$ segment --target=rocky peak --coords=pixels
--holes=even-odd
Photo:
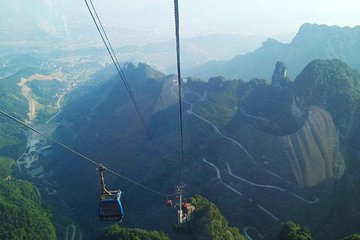
[[[277,61],[275,68],[272,78],[272,86],[281,89],[285,87],[288,81],[287,70],[285,63],[279,61],[278,63]]]
[[[267,47],[271,48],[274,48],[283,46],[284,44],[272,38],[270,38],[266,39],[263,43],[262,41],[262,47],[269,48]]]
[[[151,66],[144,63],[139,62],[137,66],[132,63],[125,63],[122,70],[127,79],[133,79],[133,82],[139,83],[143,83],[143,82],[148,80],[149,79],[154,79],[152,80],[159,79],[164,77],[166,76],[162,73],[152,68]]]

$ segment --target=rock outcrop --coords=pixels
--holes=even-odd
[[[287,85],[288,79],[287,72],[287,68],[284,62],[277,62],[272,76],[272,86],[275,86],[273,87],[281,89],[283,88]]]
[[[303,127],[293,134],[279,137],[280,144],[284,150],[285,158],[289,161],[292,172],[296,181],[299,185],[309,187],[314,186],[330,178],[339,178],[344,174],[345,164],[339,148],[339,143],[334,124],[331,115],[323,109],[313,106],[309,112],[309,116]]]
[[[307,118],[301,127],[295,131],[285,135],[274,134],[257,127],[256,125],[251,126],[247,125],[240,128],[234,135],[240,136],[239,141],[245,144],[250,154],[260,163],[260,158],[267,169],[286,179],[296,184],[301,187],[312,187],[332,179],[338,179],[343,176],[345,168],[345,163],[340,148],[339,140],[335,126],[331,116],[327,111],[317,106],[312,106],[309,109]]]

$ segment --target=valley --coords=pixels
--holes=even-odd
[[[93,64],[90,57],[82,56],[69,56],[58,58],[53,58],[50,53],[46,53],[47,59],[41,59],[36,66],[30,67],[19,66],[21,73],[11,73],[2,78],[11,78],[15,86],[16,83],[20,90],[19,95],[23,96],[28,107],[27,113],[23,115],[25,122],[33,128],[48,136],[52,136],[59,125],[57,117],[59,116],[64,105],[65,97],[80,85],[87,81],[92,74],[102,67],[104,63],[99,64]],[[57,194],[58,188],[49,184],[48,181],[51,176],[51,172],[45,170],[47,156],[54,150],[54,143],[45,137],[37,133],[30,130],[24,130],[22,134],[26,141],[25,146],[20,146],[23,152],[16,158],[16,163],[19,170],[22,174],[29,175],[39,185],[43,185],[43,189],[40,189],[42,196],[52,196]],[[73,240],[82,239],[81,235],[81,231],[76,230],[76,225],[70,224],[65,226],[64,232],[59,235],[66,235],[66,239]],[[10,65],[6,66],[10,69],[15,69],[18,67]],[[57,59],[51,64],[48,63]],[[90,63],[90,67],[85,65]],[[84,65],[82,68],[79,64]],[[23,57],[21,55],[16,57]]]
[[[17,82],[22,94],[28,102],[28,110],[26,122],[36,129],[44,133],[48,136],[52,136],[53,133],[59,125],[56,121],[56,117],[60,114],[63,106],[65,97],[80,85],[87,81],[92,74],[96,72],[99,68],[79,68],[79,65],[92,64],[89,57],[81,56],[70,56],[58,58],[52,65],[47,64],[52,60],[47,59],[42,62],[39,67],[32,70],[34,72],[31,76],[17,77],[21,81]],[[40,135],[30,130],[26,131],[27,141],[26,151],[17,159],[17,163],[20,169],[24,170],[34,177],[41,177],[43,172],[43,167],[39,162],[39,157],[44,152],[48,152],[52,145],[51,141]],[[45,71],[50,74],[40,73]],[[41,116],[38,115],[40,111]]]

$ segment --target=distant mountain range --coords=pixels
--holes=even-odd
[[[263,42],[262,46],[253,52],[244,55],[240,55],[230,60],[224,61],[212,61],[193,68],[186,69],[186,75],[194,77],[199,77],[206,81],[210,77],[222,75],[227,78],[234,79],[241,79],[247,81],[255,77],[267,79],[271,76],[274,64],[278,61],[282,61],[287,64],[289,71],[289,76],[294,79],[297,75],[307,63],[314,59],[340,59],[354,68],[360,69],[360,25],[353,28],[312,24],[307,23],[302,25],[291,43],[285,44],[279,42],[273,39],[269,39]]]
[[[6,52],[13,52],[26,51],[30,48],[42,51],[47,50],[52,51],[61,49],[72,50],[82,48],[101,54],[110,60],[99,36],[83,1],[78,2],[53,0],[35,0],[31,2],[23,0],[6,1],[0,0],[0,9],[2,13],[0,20],[0,55]],[[175,72],[176,61],[175,50],[175,39],[170,40],[168,35],[163,41],[158,38],[151,41],[142,35],[146,34],[127,25],[114,23],[104,26],[121,62],[144,62],[163,72],[171,73]],[[245,54],[258,48],[266,37],[261,35],[214,34],[207,36],[200,36],[188,38],[182,38],[181,42],[182,48],[182,60],[184,68],[190,68],[212,60],[223,60],[228,59],[238,54]]]
[[[32,1],[18,0],[11,1],[0,0],[0,10],[2,14],[0,20],[0,52],[9,51],[10,47],[16,50],[32,47],[49,50],[84,48],[91,47],[100,49],[102,54],[107,57],[107,53],[104,47],[83,1],[75,2],[67,0],[36,0]],[[152,40],[151,35],[156,35],[149,29],[147,33],[131,27],[124,23],[106,22],[105,28],[119,58],[123,62],[144,62],[164,72],[175,72],[175,40],[171,40],[167,34],[163,41],[159,35]],[[238,54],[244,54],[256,49],[266,37],[262,35],[215,34],[207,36],[200,36],[181,39],[183,68],[189,68],[213,60],[223,60],[228,59]],[[99,13],[102,20],[110,17]]]
[[[213,35],[193,37],[194,38],[183,38],[181,41],[182,52],[181,50],[182,68],[190,68],[202,64],[211,60],[223,60],[228,59],[238,54],[244,54],[252,51],[259,47],[265,36],[259,35],[248,35],[222,34],[213,34]],[[174,49],[175,43],[175,39],[163,42],[142,45],[126,46],[118,48],[116,52],[120,54],[120,59],[124,59],[135,63],[138,62],[144,62],[164,72],[170,73],[174,73],[176,65],[175,62],[176,58]]]

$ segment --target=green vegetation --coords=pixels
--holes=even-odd
[[[25,150],[20,147],[21,145],[22,147],[25,140],[22,133],[20,128],[13,123],[8,121],[7,119],[6,121],[2,115],[0,117],[0,151],[2,155],[11,156],[15,156],[18,154],[22,154],[19,152]]]
[[[50,220],[49,213],[43,210],[41,206],[39,197],[34,188],[30,183],[13,178],[11,174],[11,170],[15,163],[12,159],[0,157],[0,239],[32,239],[36,240],[51,239],[56,239],[55,229]]]
[[[54,79],[52,80],[33,80],[28,82],[27,85],[31,90],[31,97],[39,103],[37,107],[37,113],[36,122],[40,122],[48,120],[52,115],[57,113],[58,109],[57,105],[56,105],[60,95],[64,88],[64,83],[58,80]]]
[[[279,240],[311,240],[314,238],[312,238],[310,230],[306,227],[303,227],[291,221],[289,221],[285,223],[280,231],[277,236]]]
[[[280,231],[277,236],[279,240],[311,240],[313,239],[310,230],[306,227],[301,226],[291,221],[289,221],[285,223]],[[349,236],[341,239],[342,240],[360,240],[360,234],[353,234]]]
[[[116,224],[113,224],[106,228],[102,235],[97,238],[99,240],[169,240],[169,238],[165,233],[156,231],[148,231],[141,229],[137,229],[123,228]]]
[[[2,179],[7,177],[11,175],[12,173],[12,168],[14,164],[14,161],[12,159],[3,157],[0,157],[0,178]]]
[[[17,84],[18,83],[16,74],[9,77],[1,79],[0,82],[0,109],[10,113],[13,115],[22,119],[26,118],[28,109],[28,105],[27,100],[23,97],[21,93],[20,88]]]
[[[222,239],[233,240],[243,240],[246,238],[240,234],[239,230],[235,227],[229,227],[226,219],[220,212],[216,205],[210,202],[206,199],[200,196],[196,196],[190,199],[190,203],[195,207],[195,211],[192,219],[187,225],[176,227],[177,236],[175,236],[179,239],[209,239],[218,240]]]
[[[230,80],[226,81],[223,77],[210,78],[207,84],[206,83],[202,83],[203,90],[197,92],[197,86],[202,84],[191,80],[187,81],[187,86],[192,89],[195,88],[189,94],[191,98],[200,99],[194,107],[194,111],[212,122],[219,127],[224,127],[227,123],[231,121],[235,114],[236,114],[237,108],[238,97],[237,92],[239,81],[234,80]]]
[[[302,96],[306,105],[323,105],[329,110],[337,127],[343,132],[348,124],[352,115],[355,113],[358,107],[358,102],[360,98],[360,72],[349,68],[347,64],[339,60],[314,60],[308,64],[296,79],[295,82],[295,90],[298,96]]]
[[[353,235],[344,238],[341,240],[360,240],[360,234],[351,234]]]
[[[23,121],[27,118],[28,108],[28,103],[24,96],[21,93],[20,87],[17,85],[21,76],[28,74],[28,71],[31,71],[31,68],[26,70],[20,71],[15,74],[11,75],[0,80],[0,109],[18,118]],[[20,127],[13,122],[2,115],[0,115],[0,151],[1,155],[16,157],[19,152],[24,150],[20,147],[24,142],[23,134]]]
[[[238,110],[237,116],[232,123],[231,128],[239,129],[241,124],[252,124],[256,123],[257,128],[274,135],[286,135],[294,132],[302,126],[303,120],[299,116],[294,116],[292,112],[293,96],[291,89],[292,84],[288,83],[286,79],[284,80],[282,88],[275,87],[273,84],[269,84],[266,80],[255,78],[248,82],[240,85],[238,91]]]
[[[27,84],[31,91],[32,96],[41,104],[46,105],[53,104],[58,98],[57,99],[57,94],[63,89],[64,85],[64,83],[55,79],[50,81],[36,80],[29,81]]]

